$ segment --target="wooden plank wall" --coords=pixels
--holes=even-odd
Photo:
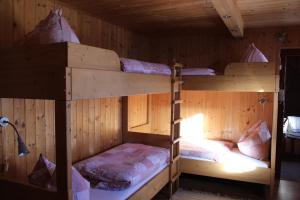
[[[182,105],[182,118],[184,119],[181,124],[181,136],[190,133],[191,131],[200,134],[203,130],[203,137],[213,139],[225,139],[237,142],[244,131],[259,120],[264,120],[268,122],[268,126],[271,131],[272,126],[273,93],[256,93],[244,92],[242,93],[232,92],[183,91],[182,96],[184,102]],[[152,133],[158,133],[168,135],[170,130],[170,94],[160,94],[158,95],[150,95],[151,101],[150,107],[151,113],[150,121]],[[267,104],[263,105],[258,102],[264,98]]]
[[[134,33],[121,27],[106,22],[86,14],[58,1],[52,0],[0,0],[0,48],[9,48],[17,45],[18,41],[23,38],[26,33],[30,32],[39,21],[47,16],[52,8],[56,6],[63,8],[64,15],[77,34],[81,42],[85,44],[114,50],[121,56],[148,60],[150,46],[146,37]],[[45,154],[51,161],[55,161],[54,140],[54,101],[18,99],[0,99],[0,115],[8,116],[10,120],[16,124],[18,129],[29,147],[31,154],[25,158],[18,158],[16,153],[17,149],[17,145],[11,127],[4,130],[0,129],[0,163],[4,162],[5,156],[9,161],[10,174],[15,175],[19,179],[25,179],[27,174],[31,171],[38,156],[41,153]],[[118,144],[121,142],[121,109],[120,98],[102,99],[77,101],[72,103],[72,151],[73,161],[77,161]]]
[[[291,48],[300,47],[300,40],[299,36],[300,32],[300,26],[296,26],[294,27],[269,28],[246,29],[244,37],[240,39],[233,38],[229,33],[216,30],[210,30],[196,31],[192,33],[179,33],[177,34],[173,32],[172,35],[166,34],[154,35],[151,44],[153,61],[158,62],[170,62],[174,58],[185,65],[191,67],[211,67],[222,73],[226,65],[231,62],[239,62],[248,45],[252,42],[263,52],[270,61],[279,63],[279,54],[281,48]],[[284,32],[287,34],[287,38],[286,42],[282,43],[278,41],[277,37],[280,32]]]

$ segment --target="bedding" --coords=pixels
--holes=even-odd
[[[123,71],[126,72],[140,73],[147,74],[154,74],[167,75],[171,75],[171,70],[169,66],[164,64],[155,63],[151,63],[137,60],[133,59],[125,58],[121,58],[121,66]]]
[[[257,48],[256,47],[254,44],[255,43],[251,43],[248,47],[248,48],[243,56],[241,60],[241,62],[269,62],[268,60],[262,52]]]
[[[133,59],[125,58],[121,58],[121,65],[122,71],[132,73],[152,74],[163,75],[171,75],[171,70],[169,66],[164,64],[146,62]],[[182,71],[182,75],[215,75],[215,71],[213,69],[207,68],[183,68]]]
[[[136,144],[126,143],[99,154],[91,158],[79,162],[74,165],[77,170],[86,178],[92,183],[93,187],[100,189],[109,190],[123,190],[128,188],[133,185],[135,185],[149,176],[156,170],[167,163],[169,159],[169,152],[167,149],[156,147],[140,144]]]
[[[207,148],[201,147],[202,146],[198,144],[194,144],[183,142],[181,142],[180,153],[183,158],[208,161],[221,163],[225,166],[231,168],[233,168],[233,166],[241,167],[242,166],[240,165],[248,167],[246,168],[253,167],[269,168],[269,163],[268,161],[264,161],[249,157],[240,152],[238,148],[232,147],[234,148],[225,148],[223,152],[219,151],[209,150]]]
[[[37,25],[33,31],[25,35],[25,39],[19,43],[23,44],[21,45],[26,45],[47,44],[63,42],[67,42],[80,43],[78,38],[75,33],[62,14],[62,10],[60,9],[56,9],[51,11],[49,15]]]
[[[267,159],[269,157],[270,151],[271,135],[267,126],[267,123],[264,121],[258,121],[258,122],[248,129],[241,137],[237,145],[238,145],[239,150],[244,154],[248,156],[256,159],[263,160]]]
[[[28,176],[29,183],[33,184],[34,185],[42,187],[46,187],[49,182],[50,181],[55,169],[56,165],[50,161],[45,157],[41,154],[40,154],[37,162],[35,165],[33,170]]]
[[[186,141],[182,138],[180,145],[180,154],[184,156],[188,156],[199,157],[210,160],[214,160],[215,161],[219,160],[224,154],[228,152],[234,147],[234,143],[228,141],[214,140],[202,139],[196,142],[190,141]]]
[[[215,70],[208,68],[183,68],[182,71],[182,75],[185,76],[189,76],[204,75],[211,76],[216,75],[215,72]]]

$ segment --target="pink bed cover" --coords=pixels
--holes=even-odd
[[[184,141],[182,141],[180,147],[180,154],[185,157],[203,160],[216,161],[214,162],[224,163],[228,163],[228,161],[236,163],[248,163],[255,166],[256,167],[268,168],[269,166],[269,162],[267,161],[258,160],[247,156],[241,153],[238,148],[233,148],[230,150],[214,148],[209,147],[213,147],[209,142],[208,145],[201,145]]]
[[[169,152],[167,149],[140,144],[135,144],[127,143],[118,146],[107,151],[99,154],[93,157],[77,163],[74,166],[82,175],[90,181],[93,187],[106,190],[122,190],[127,188],[133,185],[135,185],[149,176],[153,173],[159,168],[167,163],[169,159]]]
[[[169,66],[165,64],[155,63],[146,62],[138,60],[126,58],[121,58],[121,62],[122,70],[125,72],[135,73],[150,74],[167,75],[171,75],[171,70]],[[215,71],[213,69],[207,68],[183,68],[182,71],[182,75],[190,75],[188,76],[197,75],[215,75]]]

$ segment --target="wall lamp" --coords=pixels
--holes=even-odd
[[[18,148],[18,156],[20,157],[25,156],[30,153],[25,144],[14,124],[10,122],[9,121],[7,117],[0,117],[0,127],[6,127],[7,125],[11,125],[13,128],[17,136]]]

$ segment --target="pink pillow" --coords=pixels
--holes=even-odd
[[[90,183],[84,178],[81,175],[77,170],[77,169],[72,166],[72,191],[75,192],[82,192],[84,190],[90,189]],[[48,186],[50,188],[55,188],[56,186],[56,171],[55,171],[52,176]]]
[[[46,187],[51,178],[52,174],[53,175],[55,168],[55,164],[51,162],[41,154],[40,154],[39,158],[33,170],[29,175],[28,177],[30,183],[41,187]]]
[[[254,43],[251,43],[248,47],[248,48],[241,61],[242,62],[269,62],[268,60],[260,50],[255,47]]]
[[[271,135],[268,129],[267,124],[266,122],[259,121],[259,122],[255,124],[249,129],[247,131],[240,139],[238,143],[238,147],[240,151],[241,152],[246,155],[253,158],[261,160],[265,160],[269,157],[270,151],[270,147]]]
[[[62,10],[60,9],[55,9],[57,10],[52,10],[49,15],[36,26],[34,30],[26,35],[24,41],[20,42],[24,45],[45,44],[57,43],[62,42],[67,42],[80,43],[78,38],[66,20],[62,15]]]

